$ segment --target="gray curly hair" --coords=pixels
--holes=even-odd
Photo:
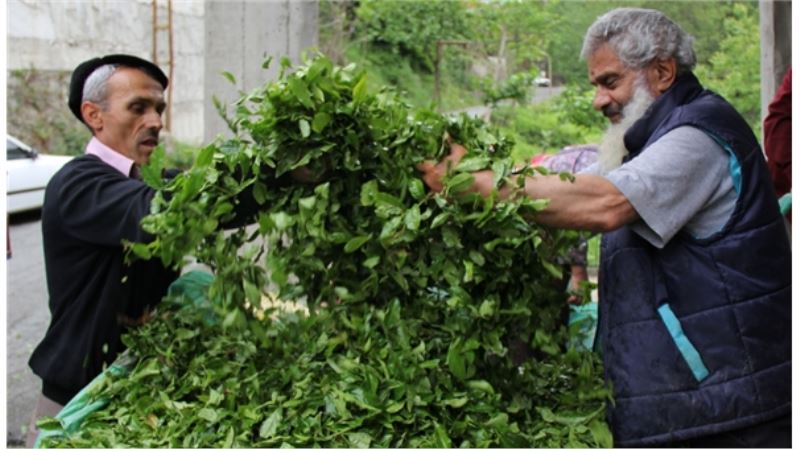
[[[652,9],[632,8],[617,8],[598,18],[586,32],[580,57],[586,60],[603,45],[608,43],[624,64],[633,69],[641,69],[654,60],[676,59],[677,64],[677,73],[681,74],[692,70],[696,63],[696,58],[693,46],[694,39],[678,25],[661,12]]]

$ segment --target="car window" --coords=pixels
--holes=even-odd
[[[30,153],[13,142],[7,139],[7,160],[23,159],[32,157]]]

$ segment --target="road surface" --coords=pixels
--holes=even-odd
[[[27,426],[40,390],[40,379],[32,373],[27,364],[30,354],[42,338],[49,323],[50,317],[47,301],[41,233],[41,221],[38,213],[12,216],[9,221],[10,240],[13,253],[12,258],[7,260],[7,384],[6,388],[7,402],[7,447],[22,447]]]

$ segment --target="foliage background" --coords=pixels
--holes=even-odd
[[[679,2],[673,1],[568,1],[473,0],[420,2],[387,0],[337,1],[322,0],[320,11],[320,49],[340,63],[348,61],[366,62],[375,84],[396,86],[416,106],[431,106],[434,80],[431,63],[437,39],[458,39],[470,42],[466,47],[446,46],[442,63],[443,90],[439,109],[447,111],[490,102],[489,93],[506,88],[508,98],[519,98],[519,90],[507,89],[506,82],[516,74],[536,74],[550,66],[554,85],[566,87],[565,96],[544,106],[528,108],[525,104],[510,105],[494,100],[500,111],[497,123],[516,139],[522,156],[542,151],[557,151],[567,138],[571,143],[586,143],[598,138],[605,125],[591,108],[591,88],[587,80],[585,63],[579,57],[585,30],[600,15],[618,6],[655,8],[663,11],[694,37],[698,64],[696,72],[705,86],[725,96],[745,117],[760,138],[760,42],[758,2],[748,1]],[[410,39],[413,44],[401,43],[400,39]],[[488,66],[493,67],[487,71],[476,70]],[[536,87],[528,85],[528,94]]]
[[[319,49],[337,64],[356,62],[370,71],[370,87],[395,86],[413,106],[434,106],[434,66],[437,40],[454,40],[468,42],[466,46],[448,45],[443,50],[440,110],[449,111],[487,103],[492,92],[505,91],[506,98],[524,98],[535,86],[508,86],[507,81],[515,76],[529,81],[549,64],[554,85],[567,87],[568,99],[560,99],[545,107],[527,108],[524,101],[499,114],[498,124],[519,142],[521,158],[540,151],[556,151],[567,137],[581,143],[596,140],[604,128],[603,120],[585,120],[595,114],[586,100],[591,94],[584,63],[579,57],[584,32],[596,17],[617,6],[639,6],[662,10],[694,37],[698,59],[697,74],[705,85],[726,97],[746,118],[760,139],[760,42],[758,2],[729,0],[692,2],[670,1],[474,0],[320,0]],[[69,73],[46,73],[32,68],[9,73],[7,90],[7,131],[44,153],[81,154],[89,134],[55,98],[64,98]],[[168,147],[183,163],[192,153],[179,143],[168,142]],[[495,103],[498,108],[508,108],[500,96]]]

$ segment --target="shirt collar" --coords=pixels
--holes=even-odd
[[[134,161],[107,146],[101,142],[96,137],[92,137],[86,147],[85,153],[97,156],[101,160],[115,169],[127,177],[129,177],[131,173],[131,169],[134,163]]]

